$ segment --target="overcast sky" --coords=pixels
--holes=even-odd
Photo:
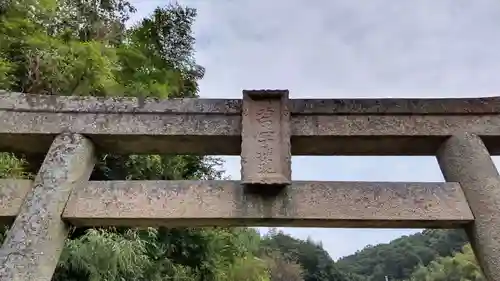
[[[198,17],[194,27],[197,44],[197,61],[206,68],[206,75],[200,84],[202,98],[241,98],[241,90],[266,88],[289,89],[292,98],[423,97],[493,96],[500,92],[500,0],[415,0],[411,1],[383,0],[308,0],[186,0],[178,2],[198,9]],[[431,157],[293,157],[293,180],[421,181],[444,181],[435,159]],[[385,243],[399,236],[415,232],[415,230],[382,230],[286,228],[285,232],[303,239],[309,237],[322,243],[334,259],[351,254],[369,244]],[[132,21],[146,16],[157,6],[169,1],[131,0],[138,9]],[[232,179],[239,179],[239,157],[228,157],[225,168]]]

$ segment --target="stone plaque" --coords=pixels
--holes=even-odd
[[[252,90],[243,92],[242,123],[241,173],[242,184],[261,185],[287,185],[291,183],[291,156],[290,133],[290,114],[288,106],[288,90]]]

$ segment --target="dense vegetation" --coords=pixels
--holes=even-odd
[[[449,256],[463,247],[467,241],[464,231],[458,231],[426,230],[410,236],[405,236],[395,240],[388,244],[383,244],[375,246],[368,246],[351,256],[343,258],[338,261],[337,265],[342,271],[351,273],[359,276],[370,277],[374,280],[383,280],[386,275],[398,280],[401,280],[409,277],[416,267],[420,264],[426,265],[438,257],[443,256]]]
[[[379,280],[385,280],[385,276],[392,280],[433,281],[476,281],[483,280],[480,272],[464,231],[460,230],[424,230],[423,232],[399,238],[390,243],[373,246],[368,246],[352,255],[341,259],[335,265],[341,272],[348,273],[349,280],[355,281],[364,280],[374,281]]]
[[[470,244],[468,244],[464,247],[462,252],[457,252],[452,256],[444,257],[440,257],[436,260],[432,262],[426,267],[421,266],[413,273],[410,280],[413,281],[426,281],[430,280],[435,281],[465,281],[463,280],[472,281],[485,281],[485,280],[478,266]]]
[[[386,275],[392,280],[434,281],[455,280],[480,281],[482,277],[463,233],[459,231],[426,230],[422,233],[398,239],[388,244],[368,247],[335,263],[320,244],[296,239],[274,230],[262,238],[255,230],[247,228],[185,228],[181,229],[151,228],[146,230],[103,228],[97,229],[74,229],[68,239],[53,280],[80,281],[185,280],[222,281],[227,280],[268,281],[334,281],[385,280]],[[129,28],[124,25],[135,8],[124,0],[0,0],[0,89],[25,93],[50,95],[141,96],[164,98],[197,96],[199,79],[203,77],[204,69],[194,61],[194,39],[190,30],[197,12],[193,9],[175,4],[156,9],[151,15]],[[92,180],[215,179],[221,177],[220,160],[215,158],[181,155],[118,155],[102,154],[92,176]],[[25,160],[23,155],[0,154],[0,177],[31,178],[41,158]]]

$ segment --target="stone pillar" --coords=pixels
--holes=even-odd
[[[472,134],[466,133],[459,135],[450,137],[442,146],[439,150],[437,155],[438,161],[446,181],[460,183],[475,218],[475,222],[466,228],[470,240],[476,256],[483,270],[485,276],[487,280],[500,280],[500,177],[487,149],[480,138]]]
[[[253,90],[251,91],[243,91],[242,132],[241,165],[241,175],[242,183],[250,185],[269,186],[273,185],[284,186],[291,183],[291,173],[290,114],[288,106],[288,90]]]
[[[95,162],[92,143],[83,136],[75,134],[62,134],[55,138],[34,181],[33,189],[27,196],[16,219],[8,233],[0,252],[0,281],[26,281],[30,280],[43,281],[50,281],[56,267],[68,233],[68,228],[61,219],[61,215],[72,190],[88,181]]]

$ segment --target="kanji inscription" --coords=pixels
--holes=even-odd
[[[291,180],[291,160],[290,137],[290,115],[288,107],[288,91],[284,90],[252,90],[254,91],[243,91],[242,133],[241,168],[241,176],[243,184],[282,185],[290,184]]]

